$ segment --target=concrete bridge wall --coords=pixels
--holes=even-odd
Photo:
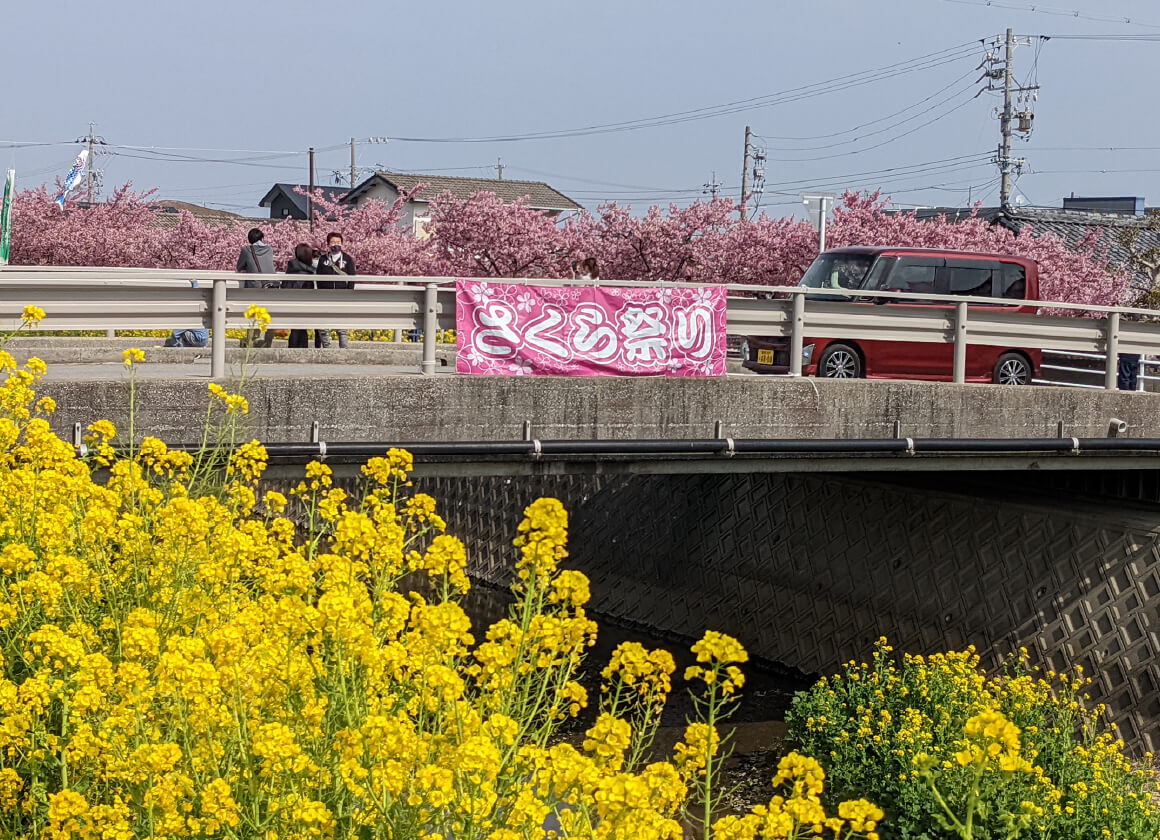
[[[344,376],[338,368],[327,377],[289,378],[261,375],[246,384],[253,435],[267,441],[307,441],[312,421],[318,421],[323,441],[406,441],[519,439],[525,421],[531,422],[533,436],[543,439],[711,438],[716,421],[722,421],[725,435],[737,438],[889,438],[897,420],[905,437],[1055,437],[1060,420],[1066,437],[1104,436],[1110,417],[1127,420],[1131,437],[1160,437],[1160,395],[1042,387],[1011,387],[892,381],[840,381],[739,376],[711,380],[417,376]],[[136,428],[175,443],[200,441],[208,397],[205,378],[138,381]],[[59,408],[53,424],[62,433],[104,417],[126,426],[128,399],[126,383],[115,381],[48,380],[41,390],[56,399]]]

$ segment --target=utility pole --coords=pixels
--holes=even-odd
[[[747,210],[746,205],[749,181],[749,174],[751,155],[751,128],[747,125],[745,128],[745,134],[743,160],[743,166],[741,184],[740,209],[740,219],[744,222],[747,218]]]
[[[1004,106],[1000,121],[1002,140],[1000,155],[1001,182],[1000,195],[1000,207],[1008,208],[1011,190],[1011,133],[1014,42],[1014,32],[1009,27],[1006,31],[1005,46],[1004,91]]]
[[[93,166],[95,162],[94,151],[93,124],[90,122],[90,130],[88,138],[88,162],[89,164],[87,172],[87,203],[91,208],[93,197]]]
[[[1013,186],[1013,174],[1017,176],[1025,161],[1021,158],[1012,158],[1012,137],[1019,132],[1025,139],[1031,135],[1034,117],[1030,103],[1037,98],[1039,88],[1037,84],[1018,86],[1014,79],[1014,49],[1021,43],[1030,45],[1031,39],[1021,42],[1016,37],[1012,29],[1007,29],[1001,43],[1003,50],[1003,58],[1000,67],[997,52],[1001,40],[997,38],[991,43],[984,63],[988,66],[985,77],[990,79],[987,90],[997,92],[996,82],[1002,81],[1003,107],[999,114],[1001,141],[993,161],[999,167],[1001,179],[1000,192],[1000,207],[1005,208],[1009,207]],[[1016,113],[1013,100],[1016,95],[1023,109]]]
[[[497,157],[497,163],[494,168],[497,170],[498,180],[503,180],[503,171],[506,167],[502,162],[501,158]]]
[[[314,147],[310,147],[308,152],[309,156],[309,182],[307,202],[307,210],[309,230],[313,231],[314,226],[313,209],[313,194],[315,187],[315,152]]]
[[[90,122],[88,135],[77,139],[77,143],[87,143],[88,154],[86,176],[86,200],[88,205],[92,207],[94,188],[99,191],[101,186],[100,172],[95,167],[96,160],[94,146],[99,145],[106,145],[106,141],[101,137],[95,135],[95,123]]]
[[[709,194],[714,202],[717,198],[718,189],[720,186],[716,179],[716,174],[713,170],[711,180],[703,185],[703,194]]]
[[[357,169],[356,168],[356,149],[355,140],[352,136],[350,140],[350,186],[352,190],[355,185]]]

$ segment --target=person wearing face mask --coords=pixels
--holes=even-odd
[[[356,274],[354,261],[343,249],[343,238],[340,233],[332,232],[327,235],[327,249],[319,261],[315,274],[320,277],[326,276],[336,279],[318,280],[317,287],[323,289],[353,289],[353,281],[337,278],[352,277]],[[315,336],[315,347],[330,347],[330,329],[318,329]],[[347,348],[349,340],[347,329],[336,329],[339,348]]]

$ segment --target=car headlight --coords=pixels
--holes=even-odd
[[[814,344],[813,344],[803,346],[802,355],[803,362],[808,363],[811,361],[815,346]]]
[[[743,341],[741,345],[741,355],[743,360],[748,361],[750,358],[750,347],[748,341]]]

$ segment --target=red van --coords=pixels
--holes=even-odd
[[[1036,312],[1034,302],[1039,300],[1038,268],[1034,260],[1004,255],[893,247],[850,247],[825,251],[811,265],[798,285],[819,290],[807,299],[857,300],[857,290],[897,291],[1010,299],[1016,312]],[[896,378],[950,381],[953,375],[953,343],[905,342],[811,335],[807,315],[802,364],[802,374],[830,378]],[[1041,363],[1041,349],[968,344],[965,374],[967,381],[1030,385]],[[758,373],[789,373],[789,337],[748,337],[742,345],[743,366]],[[953,308],[953,304],[887,301],[879,297],[878,302],[890,307]],[[971,304],[970,308],[1008,308],[1001,304]],[[860,298],[868,308],[875,306],[874,298]]]

